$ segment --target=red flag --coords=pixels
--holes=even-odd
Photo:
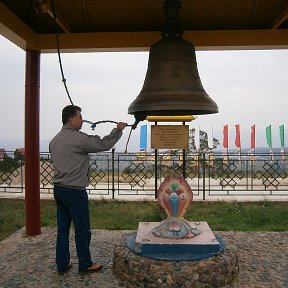
[[[241,148],[241,144],[240,131],[240,125],[238,124],[236,125],[235,126],[236,130],[236,134],[235,143],[236,147]]]
[[[223,146],[224,148],[228,148],[228,125],[225,125],[223,129]]]
[[[255,135],[255,123],[251,128],[251,148],[255,148],[255,141],[256,143],[255,138],[256,138]]]

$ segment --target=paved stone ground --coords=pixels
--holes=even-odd
[[[70,271],[64,275],[57,275],[54,262],[55,254],[55,237],[56,233],[55,229],[47,228],[42,228],[42,235],[35,237],[29,237],[25,236],[25,230],[22,228],[14,234],[0,242],[0,287],[94,287],[109,288],[130,287],[124,283],[121,283],[113,273],[112,266],[114,244],[118,242],[122,235],[132,231],[117,231],[93,230],[92,236],[91,251],[94,260],[103,264],[103,271],[88,275],[78,275],[77,260],[73,235],[71,237],[71,257],[74,265]],[[239,266],[239,275],[233,284],[229,288],[271,287],[272,288],[283,287],[288,288],[288,232],[215,232],[215,234],[220,236],[227,242],[236,244],[238,250]],[[163,283],[163,287],[174,287]]]

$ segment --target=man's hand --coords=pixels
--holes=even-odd
[[[122,130],[126,129],[125,128],[128,124],[123,122],[119,122],[117,125],[117,128]]]

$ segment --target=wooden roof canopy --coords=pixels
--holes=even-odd
[[[25,50],[35,50],[43,52],[56,52],[55,30],[59,32],[61,52],[120,51],[142,51],[148,50],[150,46],[161,38],[160,32],[165,24],[165,19],[162,0],[53,0],[57,18],[57,25],[53,19],[51,9],[42,14],[35,4],[40,0],[1,0],[0,7],[0,33],[5,37],[20,47]],[[253,49],[259,49],[288,48],[288,0],[182,0],[182,7],[179,13],[179,24],[184,31],[184,38],[195,45],[197,50]]]

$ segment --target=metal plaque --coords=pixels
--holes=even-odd
[[[152,125],[151,128],[151,148],[154,149],[187,149],[189,146],[189,126],[187,125]]]

